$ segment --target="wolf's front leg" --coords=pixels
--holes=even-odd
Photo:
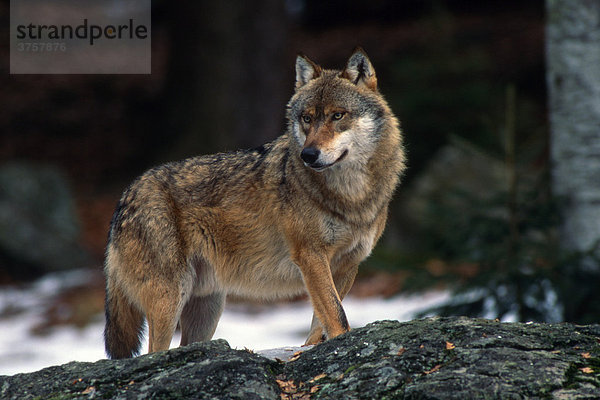
[[[315,315],[323,329],[327,338],[332,338],[348,331],[349,327],[345,313],[342,307],[340,298],[336,289],[328,262],[324,257],[314,252],[300,251],[295,258],[295,262],[299,267],[302,273],[304,281],[312,303]],[[313,344],[316,338],[311,338],[306,344]]]
[[[343,300],[351,288],[353,284],[358,271],[358,264],[351,264],[350,268],[343,268],[337,271],[333,278],[334,280],[335,286],[341,300]],[[307,339],[304,345],[311,345],[319,343],[325,340],[326,338],[321,324],[315,313],[313,313],[311,328]]]
[[[326,338],[325,334],[320,322],[316,316],[316,315],[313,311],[313,314],[310,331],[304,345],[314,345],[323,342]]]

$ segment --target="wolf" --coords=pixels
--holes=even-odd
[[[405,158],[399,122],[379,91],[375,71],[364,50],[357,48],[349,58],[343,71],[324,69],[302,54],[297,55],[295,91],[287,106],[287,128],[285,133],[273,141],[254,149],[196,157],[159,166],[144,173],[124,191],[111,221],[105,261],[106,291],[105,347],[109,358],[124,358],[139,355],[145,317],[148,327],[149,353],[168,349],[178,322],[181,330],[181,345],[212,339],[228,293],[260,299],[275,299],[308,293],[314,312],[306,344],[315,344],[348,331],[349,327],[341,302],[353,284],[359,265],[370,253],[384,230],[390,201],[405,168]]]

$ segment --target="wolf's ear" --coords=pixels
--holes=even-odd
[[[374,68],[363,49],[359,47],[357,47],[349,59],[345,69],[340,76],[349,80],[358,86],[364,85],[371,90],[376,91],[377,89],[377,80]]]
[[[298,89],[305,85],[311,80],[316,78],[320,76],[322,72],[322,68],[316,64],[307,57],[302,54],[298,54],[296,61],[296,89]]]

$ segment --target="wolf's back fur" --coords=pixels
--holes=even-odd
[[[288,297],[308,291],[315,311],[308,343],[318,342],[322,336],[333,337],[349,329],[340,301],[352,285],[359,263],[368,256],[384,229],[388,205],[404,167],[404,155],[398,122],[373,84],[374,71],[362,50],[353,53],[344,72],[324,70],[301,55],[297,61],[297,90],[287,107],[288,131],[272,142],[251,150],[197,157],[160,166],[145,173],[124,192],[111,223],[105,266],[107,281],[106,326],[105,333],[107,353],[113,358],[128,357],[139,352],[140,331],[144,315],[148,322],[150,351],[167,349],[178,321],[182,329],[182,344],[211,339],[223,308],[225,296],[230,293],[259,298]]]

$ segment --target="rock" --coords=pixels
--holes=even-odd
[[[113,361],[103,360],[93,363],[84,363],[74,362],[45,369],[35,373],[15,375],[11,377],[0,377],[0,398],[22,399],[47,398],[126,398],[146,397],[151,398],[188,398],[219,399],[223,398],[256,399],[278,398],[278,388],[269,367],[277,363],[246,351],[232,350],[224,340],[217,340],[206,343],[199,343],[165,352],[147,355],[133,359]]]
[[[48,368],[34,373],[0,377],[0,398],[7,399],[64,398],[110,398],[123,399],[146,398],[261,399],[451,399],[490,398],[511,399],[528,398],[583,399],[600,397],[600,325],[578,326],[569,324],[503,323],[480,319],[456,318],[432,318],[404,323],[384,320],[371,324],[292,356],[289,362],[274,361],[246,350],[232,350],[224,340],[201,343],[127,360],[102,360],[95,363],[73,363]]]
[[[314,347],[314,345],[307,345],[302,347],[296,346],[292,346],[280,348],[263,350],[257,351],[256,353],[264,357],[277,361],[289,361],[293,358],[297,357],[301,353],[310,349]]]
[[[89,256],[78,243],[80,227],[71,193],[65,178],[56,168],[24,163],[11,163],[0,166],[0,264],[12,277],[23,278],[30,278],[45,272],[85,267],[89,260]]]

